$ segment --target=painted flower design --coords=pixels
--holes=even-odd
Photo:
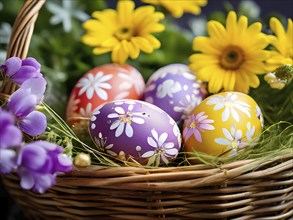
[[[222,121],[227,121],[231,115],[238,123],[240,119],[238,112],[237,113],[238,110],[242,112],[248,116],[250,119],[251,117],[250,110],[251,106],[248,104],[239,100],[237,100],[238,98],[237,94],[228,93],[226,97],[221,95],[215,95],[208,100],[206,104],[209,105],[214,105],[214,110],[217,111],[223,109],[224,109],[223,113],[222,114]]]
[[[201,112],[196,115],[193,114],[189,116],[188,117],[185,122],[186,124],[186,125],[183,131],[183,137],[187,140],[193,135],[198,142],[202,143],[202,138],[201,133],[205,131],[206,130],[213,130],[216,128],[212,125],[210,124],[214,123],[214,120],[210,119],[209,120],[207,115],[205,115],[205,112]]]
[[[132,104],[128,106],[128,110],[126,111],[121,107],[119,106],[114,108],[115,113],[111,113],[106,117],[113,119],[117,119],[110,125],[110,130],[114,130],[116,129],[115,133],[115,137],[119,137],[124,131],[125,129],[125,133],[127,137],[131,137],[133,136],[133,132],[132,123],[141,124],[145,124],[145,120],[141,117],[143,117],[142,113],[138,112],[134,112],[132,111],[134,106]]]
[[[226,145],[230,150],[230,156],[231,156],[235,155],[238,151],[240,149],[247,145],[247,142],[244,142],[243,139],[242,135],[243,135],[241,130],[236,130],[235,126],[231,126],[230,131],[227,130],[229,129],[223,128],[222,127],[222,131],[225,137],[226,138],[216,138],[215,141],[218,144],[222,145]]]
[[[86,92],[87,99],[92,99],[94,94],[94,93],[103,100],[107,100],[108,99],[108,95],[105,89],[111,89],[112,87],[107,81],[111,79],[112,78],[112,74],[104,75],[103,72],[99,72],[95,75],[92,73],[88,73],[86,77],[82,78],[77,84],[76,86],[79,88],[81,88],[78,94],[79,96]]]
[[[252,126],[250,122],[247,123],[247,127],[246,138],[248,142],[251,142],[253,139],[252,138],[255,133],[255,126]]]
[[[178,153],[178,149],[176,149],[174,143],[170,142],[166,142],[167,138],[168,138],[168,134],[165,132],[160,135],[159,136],[158,132],[154,129],[151,130],[152,137],[147,137],[147,142],[150,146],[154,148],[153,150],[145,152],[141,157],[144,158],[149,158],[149,161],[148,165],[152,165],[153,164],[156,166],[160,165],[161,161],[165,163],[166,164],[170,163],[169,162],[168,158],[174,158]]]
[[[107,144],[107,137],[103,137],[102,133],[100,132],[99,131],[98,137],[99,138],[95,137],[95,142],[98,148],[98,149],[106,151],[109,155],[117,157],[117,153],[111,150],[114,146],[114,144]]]
[[[174,93],[180,92],[182,89],[181,84],[178,82],[173,81],[175,80],[168,79],[158,86],[157,92],[156,95],[159,98],[165,98],[163,97],[168,96],[172,98]]]
[[[90,118],[92,114],[93,110],[92,109],[92,104],[90,103],[88,103],[85,108],[83,108],[81,107],[79,111],[81,116],[81,117]]]
[[[194,94],[186,94],[184,98],[177,103],[179,104],[178,106],[174,106],[173,110],[176,112],[183,112],[182,118],[184,119],[188,113],[189,114],[194,108],[194,107],[198,105],[202,100],[199,96],[197,96]]]

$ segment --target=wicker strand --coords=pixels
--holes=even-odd
[[[45,2],[45,0],[27,0],[24,4],[13,25],[10,41],[8,47],[7,58],[14,56],[21,57],[19,58],[24,59],[27,55],[36,20],[38,16],[39,11]],[[0,94],[2,96],[9,95],[18,89],[18,86],[11,81],[7,81],[2,87]]]

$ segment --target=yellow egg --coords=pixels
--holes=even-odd
[[[243,93],[235,92],[223,92],[208,97],[204,100],[196,107],[194,109],[184,121],[183,130],[184,152],[192,152],[197,151],[209,154],[215,156],[229,157],[235,155],[241,149],[261,134],[263,123],[261,111],[256,102],[249,96]]]

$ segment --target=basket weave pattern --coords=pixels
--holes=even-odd
[[[293,215],[293,151],[292,154],[276,158],[270,161],[252,160],[238,161],[215,168],[207,165],[199,165],[148,169],[135,167],[114,167],[92,166],[85,168],[77,168],[68,174],[59,176],[56,185],[48,190],[45,194],[40,195],[20,188],[18,178],[12,174],[3,176],[3,181],[10,194],[20,206],[28,219],[133,219],[137,220],[168,219],[226,219],[249,220],[254,219],[265,220],[290,219]],[[14,24],[7,57],[16,56],[25,58],[27,54],[36,19],[45,0],[27,0],[20,11]],[[1,98],[6,97],[17,89],[16,85],[8,83],[1,92]]]

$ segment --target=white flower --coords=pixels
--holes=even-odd
[[[50,24],[55,25],[61,23],[63,24],[63,28],[65,32],[67,32],[71,31],[72,27],[72,18],[74,17],[81,21],[85,21],[90,18],[90,16],[81,10],[74,9],[77,8],[76,3],[75,1],[63,0],[62,1],[62,5],[60,5],[54,2],[48,1],[47,4],[47,8],[53,15],[50,20]]]
[[[5,22],[6,23],[1,23],[0,30],[0,44],[2,44],[7,45],[9,42],[12,30],[12,28],[10,24]]]
[[[138,112],[132,112],[134,106],[133,105],[129,105],[128,107],[128,111],[126,113],[125,110],[121,107],[119,106],[114,108],[114,111],[117,113],[112,113],[107,116],[109,118],[118,118],[111,124],[110,129],[110,130],[114,130],[116,129],[115,133],[115,137],[119,137],[124,131],[125,128],[125,133],[127,137],[132,137],[133,135],[133,129],[131,125],[132,123],[143,124],[145,123],[144,119],[141,117],[144,117],[142,113]]]
[[[1,64],[5,62],[6,58],[6,56],[7,52],[4,50],[0,49],[0,62]],[[0,87],[2,82],[2,80],[0,83]]]
[[[154,150],[148,151],[144,153],[141,157],[144,158],[150,158],[154,156],[155,158],[155,166],[159,165],[162,160],[167,165],[170,161],[166,158],[174,158],[178,153],[178,149],[176,149],[174,143],[170,142],[166,142],[168,135],[166,132],[163,133],[159,136],[158,132],[154,129],[151,130],[152,136],[153,137],[149,137],[148,136],[147,141],[150,146],[154,148]]]
[[[94,77],[93,73],[88,73],[86,77],[82,78],[77,84],[76,86],[79,88],[81,88],[78,94],[79,96],[86,92],[86,95],[88,99],[92,99],[94,92],[95,92],[97,96],[99,96],[102,100],[106,100],[108,99],[108,95],[106,91],[103,89],[110,89],[113,87],[108,83],[105,82],[109,80],[113,77],[112,76],[111,74],[105,75],[101,72],[98,72]]]
[[[252,126],[251,128],[251,123],[249,122],[247,123],[247,127],[246,138],[248,142],[251,142],[252,140],[252,136],[254,135],[255,131],[255,126]]]
[[[172,98],[174,93],[180,92],[182,89],[181,84],[178,82],[173,81],[175,80],[169,79],[168,79],[158,86],[157,90],[156,95],[158,98],[163,98],[168,95],[171,99]]]
[[[128,84],[125,84],[124,87],[125,90],[128,90],[133,86],[136,92],[139,96],[141,96],[143,92],[145,87],[144,80],[139,72],[134,69],[130,72],[132,73],[127,73],[130,71],[126,70],[125,69],[125,73],[118,73],[118,76],[123,79],[126,80],[124,83],[128,82]]]
[[[200,96],[196,96],[195,94],[185,94],[185,96],[177,103],[179,104],[178,106],[174,106],[173,109],[176,112],[182,112],[182,119],[185,119],[186,115],[190,113],[194,108],[196,106],[202,101],[202,97],[201,99]]]
[[[111,150],[114,146],[113,144],[108,144],[107,146],[107,138],[102,136],[102,133],[100,132],[99,131],[98,138],[97,137],[93,138],[95,139],[96,146],[101,150],[105,150],[109,155],[113,156],[117,156],[117,153],[116,153]]]
[[[87,104],[85,109],[81,107],[79,111],[81,116],[83,117],[90,118],[92,114],[92,105],[93,104],[89,103]]]
[[[171,64],[157,70],[154,74],[152,74],[148,81],[148,85],[149,84],[154,81],[155,81],[160,78],[166,78],[164,77],[168,74],[176,75],[177,74],[184,73],[184,77],[189,79],[193,76],[194,79],[194,75],[193,74],[191,74],[190,70],[187,65],[181,64]],[[190,75],[187,75],[188,74]]]
[[[238,150],[239,149],[243,148],[243,146],[247,145],[247,143],[243,141],[242,135],[242,131],[241,130],[237,130],[236,131],[235,126],[231,126],[230,131],[230,133],[226,128],[222,128],[222,131],[225,137],[226,138],[217,138],[216,137],[215,142],[221,145],[226,145],[230,150],[230,156],[232,156],[236,154]]]
[[[206,104],[209,105],[215,105],[213,109],[216,111],[224,108],[224,110],[222,114],[222,121],[226,122],[229,118],[231,112],[232,117],[238,122],[241,120],[237,111],[238,110],[242,112],[248,116],[250,119],[251,117],[250,110],[251,106],[248,104],[239,100],[237,100],[238,96],[235,94],[229,93],[228,92],[226,97],[225,97],[221,95],[215,95],[208,100]]]

